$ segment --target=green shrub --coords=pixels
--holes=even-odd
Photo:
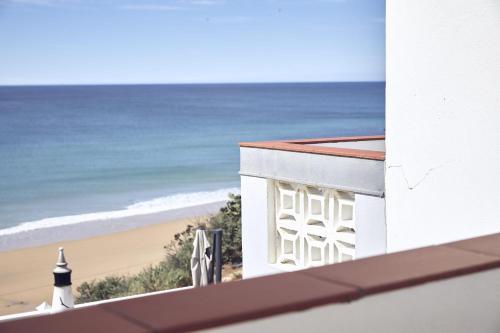
[[[222,258],[224,264],[235,263],[240,263],[242,259],[241,234],[241,196],[230,194],[228,203],[216,214],[210,217],[206,223],[197,222],[196,226],[188,225],[184,231],[175,235],[174,240],[165,247],[166,253],[165,259],[156,265],[145,268],[140,273],[130,276],[108,276],[101,280],[82,283],[77,289],[78,295],[75,303],[83,303],[130,295],[156,291],[182,287],[192,285],[190,261],[193,248],[193,242],[196,228],[201,227],[210,230],[223,229],[222,248]]]
[[[240,263],[242,259],[241,216],[241,196],[230,194],[229,196],[230,200],[227,202],[226,207],[221,208],[220,212],[209,219],[208,224],[210,230],[217,229],[223,229],[222,246],[222,257],[223,263]]]
[[[79,295],[77,298],[77,303],[83,303],[90,302],[112,298],[116,297],[125,296],[129,294],[129,282],[127,278],[123,276],[109,276],[99,281],[83,282],[77,289]]]

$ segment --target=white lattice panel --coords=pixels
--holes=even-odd
[[[355,233],[354,199],[353,195],[331,189],[317,188],[303,185],[280,182],[275,182],[275,220],[277,241],[275,250],[276,252],[277,264],[300,267],[308,267],[340,262],[354,259],[356,238]]]

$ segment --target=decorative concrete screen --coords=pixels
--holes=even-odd
[[[320,188],[297,184],[274,181],[275,230],[276,240],[274,247],[275,255],[270,256],[276,258],[276,264],[289,269],[309,267],[341,262],[354,259],[356,241],[354,207],[354,194],[343,192],[332,189]]]
[[[248,278],[285,271],[361,258],[386,253],[386,239],[384,177],[385,142],[383,136],[366,136],[362,137],[327,138],[277,141],[249,142],[240,144],[240,165],[242,210],[243,277]]]

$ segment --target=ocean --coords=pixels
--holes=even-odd
[[[384,134],[385,82],[365,83],[204,84],[174,85],[35,86],[17,87],[0,87],[0,237],[41,229],[48,229],[71,224],[99,223],[185,208],[216,203],[226,199],[228,193],[239,193],[239,141],[329,137],[336,136]]]

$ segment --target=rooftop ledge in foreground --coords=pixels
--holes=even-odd
[[[356,136],[352,137],[345,137],[257,142],[240,142],[240,174],[244,176],[265,178],[280,181],[298,183],[318,187],[332,188],[345,191],[382,197],[384,192],[385,136]]]
[[[101,304],[50,315],[0,322],[0,332],[128,332],[180,332],[198,330],[209,330],[213,332],[274,332],[282,330],[293,332],[306,332],[335,330],[352,332],[385,331],[439,331],[465,332],[479,329],[484,332],[494,331],[499,327],[498,309],[500,305],[500,233],[473,239],[362,259],[338,264],[186,290],[148,296]]]

